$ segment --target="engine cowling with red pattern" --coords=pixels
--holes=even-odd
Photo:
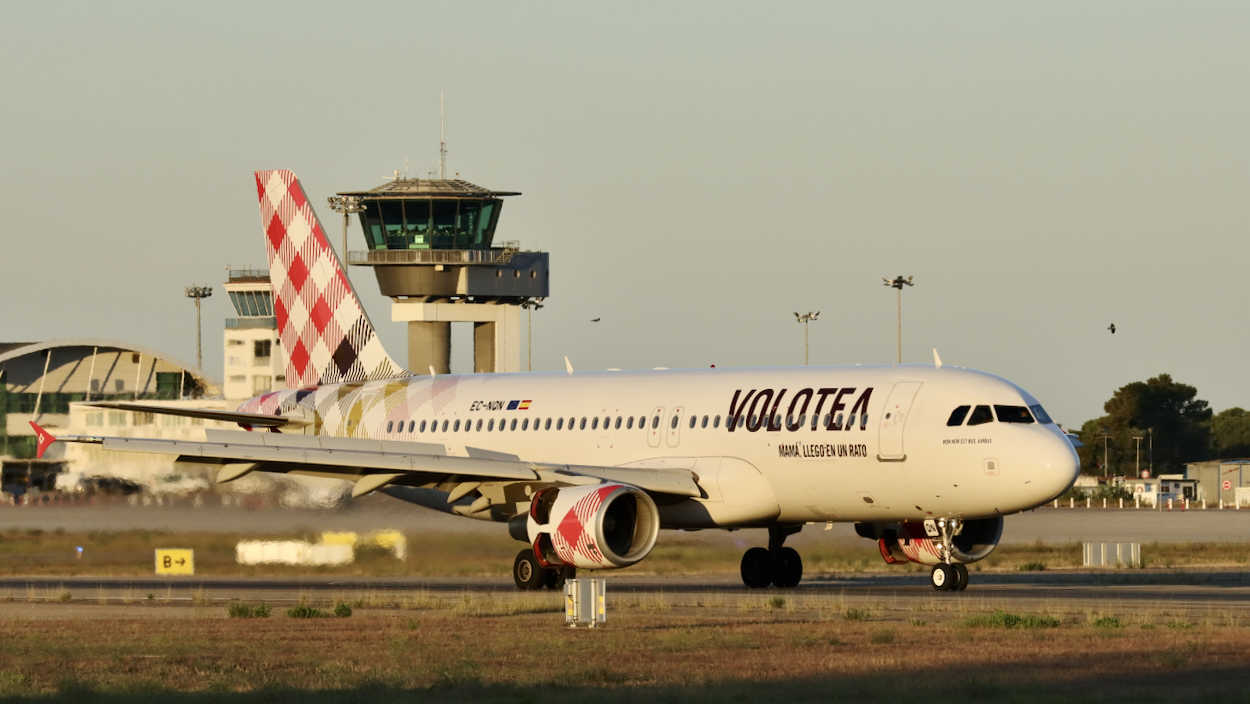
[[[923,522],[903,522],[897,523],[856,524],[856,531],[861,536],[877,540],[882,557],[889,564],[912,562],[929,565],[935,565],[941,562],[941,541],[928,535]],[[982,519],[963,520],[961,530],[952,540],[952,560],[957,563],[968,564],[985,558],[995,549],[1001,537],[1003,525],[1002,516]]]
[[[635,564],[647,556],[655,544],[659,531],[659,513],[653,500],[642,490],[629,485],[609,484],[556,487],[541,490],[533,496],[526,527],[528,536],[539,562],[545,566],[564,565],[593,570],[622,568]]]

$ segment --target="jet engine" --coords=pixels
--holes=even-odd
[[[912,562],[929,565],[935,565],[941,562],[941,541],[927,533],[923,522],[905,522],[893,524],[856,524],[856,532],[862,536],[877,539],[882,558],[889,564]],[[989,518],[963,521],[960,532],[952,539],[952,558],[955,563],[967,564],[984,559],[995,549],[1001,537],[1003,524],[1002,516]]]
[[[564,565],[587,569],[615,569],[633,565],[647,556],[656,542],[660,526],[658,509],[652,499],[643,491],[633,486],[618,484],[596,484],[543,489],[533,497],[526,526],[529,542],[533,545],[536,557],[543,566]]]

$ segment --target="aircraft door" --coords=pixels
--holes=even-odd
[[[661,438],[666,429],[662,426],[664,418],[664,407],[656,407],[645,419],[648,442],[649,446],[654,448],[660,446],[661,442]]]
[[[912,404],[922,382],[901,382],[894,386],[882,411],[879,428],[878,461],[902,461],[906,459],[904,440],[904,428]]]
[[[675,407],[672,412],[671,416],[667,422],[667,443],[669,447],[676,447],[679,445],[681,428],[684,414],[684,407]]]

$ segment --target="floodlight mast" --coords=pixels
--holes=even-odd
[[[809,365],[809,346],[808,323],[816,320],[820,313],[819,311],[813,313],[809,311],[808,313],[801,315],[797,312],[794,313],[797,322],[804,324],[804,334],[805,366]]]
[[[345,276],[347,276],[348,266],[347,232],[350,215],[357,213],[364,212],[365,208],[358,196],[330,196],[327,200],[332,211],[343,214],[342,250],[341,265]]]
[[[194,299],[196,308],[196,317],[197,321],[196,336],[197,340],[196,351],[197,369],[202,370],[202,338],[201,315],[201,299],[212,296],[212,288],[205,286],[191,286],[184,289],[186,297]]]
[[[883,278],[884,284],[888,287],[896,288],[898,291],[897,314],[897,363],[901,364],[901,293],[904,286],[914,286],[912,282],[914,277],[910,276],[905,279],[900,275],[893,280],[887,278]]]

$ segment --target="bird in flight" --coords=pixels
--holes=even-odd
[[[1114,335],[1116,331],[1116,327],[1114,323],[1112,325],[1111,323],[1107,329]]]
[[[596,319],[592,319],[591,322],[598,322],[602,319],[600,318],[594,318]]]

